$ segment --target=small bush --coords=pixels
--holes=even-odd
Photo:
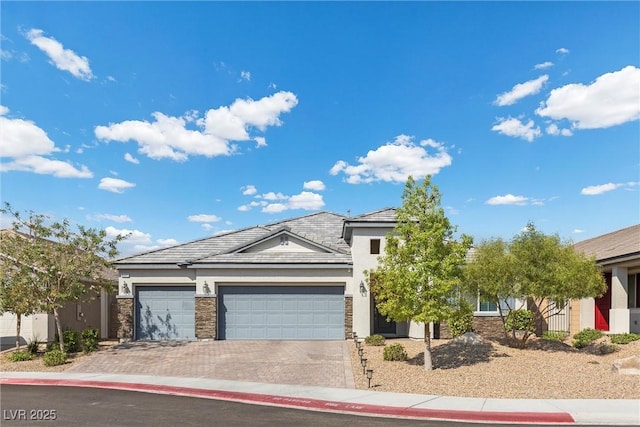
[[[36,337],[29,342],[27,346],[27,350],[31,355],[35,355],[38,353],[40,344]]]
[[[407,354],[404,348],[401,344],[393,344],[386,346],[383,350],[383,360],[388,361],[405,361],[407,358]]]
[[[8,357],[11,362],[18,362],[31,360],[32,357],[30,353],[26,351],[21,350],[17,350],[17,351],[12,352]]]
[[[76,331],[70,330],[63,331],[64,347],[66,353],[75,353],[81,350],[80,340],[80,333]]]
[[[542,334],[542,339],[550,341],[564,342],[567,338],[568,337],[568,333],[567,332],[559,331],[547,331]]]
[[[611,338],[611,342],[614,344],[627,344],[634,341],[639,340],[640,340],[640,334],[634,333],[623,333],[625,334],[620,334],[612,335]]]
[[[505,326],[508,331],[522,331],[533,332],[535,328],[534,321],[534,315],[532,311],[525,309],[519,309],[517,310],[511,310],[508,314],[506,319]]]
[[[82,332],[82,348],[85,353],[89,353],[98,349],[99,345],[99,333],[98,329],[93,328],[91,329],[87,329]]]
[[[381,335],[375,334],[376,335],[371,335],[366,337],[365,339],[365,343],[369,345],[376,346],[383,346],[385,343],[385,337]]]
[[[453,338],[457,337],[469,332],[473,332],[473,313],[471,310],[467,310],[463,308],[454,312],[448,319],[448,323],[451,334]]]
[[[603,336],[602,331],[596,330],[591,328],[587,328],[574,335],[574,340],[573,338],[572,345],[576,348],[583,348],[587,346]]]
[[[43,362],[45,366],[56,366],[61,365],[65,363],[67,358],[67,354],[57,349],[53,349],[45,353],[43,357]]]
[[[603,355],[612,353],[618,350],[616,345],[603,342],[601,342],[596,348],[596,352],[599,354]]]

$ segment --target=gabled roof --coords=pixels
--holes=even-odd
[[[115,264],[121,266],[135,264],[178,264],[247,263],[280,263],[351,263],[350,246],[340,237],[344,216],[327,212],[319,212],[308,215],[261,226],[256,226],[212,236],[207,238],[120,259]],[[312,253],[269,253],[241,252],[242,250],[273,237],[283,232],[326,250]]]
[[[574,249],[579,252],[582,252],[590,256],[595,256],[599,263],[616,260],[622,258],[630,258],[635,257],[640,258],[640,224],[639,224],[599,236],[579,242],[574,245]]]

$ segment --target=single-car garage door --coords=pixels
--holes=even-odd
[[[194,325],[195,317],[195,286],[145,286],[136,288],[136,340],[187,340],[196,338]]]
[[[252,340],[257,339],[276,340],[280,339],[291,340],[344,340],[344,287],[330,286],[303,287],[299,286],[220,286],[219,291],[220,296],[219,313],[219,331],[220,339]]]

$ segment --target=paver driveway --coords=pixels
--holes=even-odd
[[[205,378],[285,384],[308,385],[347,388],[355,388],[348,346],[345,341],[208,341],[184,342],[135,342],[118,345],[83,358],[74,364],[67,372],[152,375]]]

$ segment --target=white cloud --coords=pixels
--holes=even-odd
[[[582,129],[588,129],[605,128],[640,119],[640,68],[632,66],[627,66],[618,71],[603,74],[590,84],[586,85],[579,83],[566,85],[552,90],[547,100],[535,111],[539,116],[548,117],[557,120],[566,119],[571,122],[573,128]]]
[[[522,83],[517,84],[508,92],[498,95],[494,103],[499,106],[505,106],[514,104],[519,100],[527,96],[538,93],[541,89],[544,83],[548,81],[548,75],[541,75],[539,78]]]
[[[545,62],[534,65],[534,69],[538,70],[541,69],[546,69],[551,67],[554,65],[553,62],[547,61]]]
[[[256,197],[266,200],[271,201],[281,200],[285,200],[289,197],[279,192],[278,193],[272,192],[268,192]]]
[[[499,123],[493,126],[490,130],[496,131],[501,134],[514,137],[518,137],[526,140],[532,142],[534,138],[539,137],[541,134],[540,128],[535,125],[532,119],[525,124],[518,119],[510,117],[506,118],[501,118],[497,118]]]
[[[598,195],[621,188],[631,189],[639,184],[638,182],[614,183],[609,183],[604,184],[584,187],[581,191],[581,195]]]
[[[95,214],[97,215],[88,216],[89,219],[101,221],[99,220],[106,220],[118,223],[131,222],[132,222],[132,220],[129,216],[125,215],[103,214]]]
[[[581,229],[575,229],[574,228],[573,233],[577,234],[582,233],[585,231]]]
[[[217,222],[221,220],[221,218],[215,215],[211,214],[198,214],[196,215],[190,215],[187,219],[191,222]]]
[[[312,192],[304,191],[299,194],[291,196],[288,200],[287,208],[292,209],[317,210],[321,208],[325,205],[323,199],[322,195]]]
[[[244,80],[250,81],[251,79],[251,73],[248,71],[241,71],[240,74],[240,78]]]
[[[208,157],[233,154],[238,148],[230,142],[254,140],[260,145],[262,140],[250,136],[249,132],[255,128],[263,132],[270,126],[281,126],[280,114],[289,112],[299,102],[292,92],[278,92],[270,96],[264,97],[257,101],[237,99],[228,107],[224,106],[208,110],[202,118],[197,118],[197,112],[190,111],[181,117],[173,117],[157,112],[152,114],[154,122],[130,120],[119,123],[112,123],[107,126],[97,126],[94,131],[97,138],[104,141],[126,142],[132,140],[138,143],[140,152],[154,159],[169,158],[176,161],[186,161],[190,155],[202,155]],[[188,124],[196,129],[187,128]]]
[[[484,204],[493,205],[525,205],[529,200],[529,198],[522,196],[516,196],[511,194],[507,194],[503,196],[495,196],[487,200]]]
[[[120,179],[114,178],[106,177],[101,179],[98,188],[107,191],[121,194],[127,189],[132,188],[136,186],[136,184]]]
[[[78,169],[70,163],[45,157],[62,150],[56,147],[54,143],[48,136],[46,132],[31,121],[20,119],[13,119],[5,116],[10,112],[7,107],[0,105],[0,155],[4,160],[0,164],[0,171],[4,172],[13,170],[30,172],[39,174],[50,175],[61,178],[91,178],[94,174],[83,164]],[[10,162],[4,159],[11,159]]]
[[[129,153],[125,153],[124,157],[125,161],[135,164],[139,164],[140,162],[139,160]]]
[[[251,210],[251,207],[248,205],[242,205],[238,207],[237,210],[242,212],[246,212]]]
[[[277,203],[273,203],[275,204],[270,204],[266,206],[262,209],[262,212],[267,213],[279,213],[287,210],[287,206],[285,204]]]
[[[175,239],[171,238],[167,239],[157,239],[156,242],[163,246],[171,246],[179,244],[179,241]]]
[[[564,55],[568,54],[571,51],[568,49],[563,47],[561,48],[556,49],[556,53],[558,53]]]
[[[267,146],[266,139],[266,138],[258,136],[253,138],[256,143],[256,147],[261,148]]]
[[[558,124],[550,124],[546,129],[546,134],[557,136],[557,135],[568,136],[572,136],[573,132],[569,129],[565,128],[564,129],[560,129],[557,125]]]
[[[410,175],[417,179],[423,178],[427,175],[435,175],[444,167],[451,165],[452,159],[444,145],[431,139],[424,140],[419,144],[415,144],[412,137],[404,135],[398,135],[395,140],[368,152],[366,156],[357,158],[359,164],[353,166],[342,160],[337,161],[331,169],[329,174],[336,175],[341,172],[347,175],[346,182],[353,184],[368,183],[379,181],[392,182],[405,182]]]
[[[325,184],[322,181],[318,180],[312,180],[303,183],[303,189],[307,190],[320,191],[324,191],[326,188]]]
[[[243,196],[244,195],[255,195],[257,192],[257,190],[255,186],[253,185],[248,185],[241,188]]]
[[[112,226],[105,227],[107,238],[112,239],[121,236],[128,236],[123,240],[129,244],[133,244],[142,245],[149,244],[152,242],[150,234],[137,230],[122,229],[118,229]]]
[[[94,76],[89,65],[89,61],[85,56],[80,56],[70,49],[65,49],[62,44],[53,38],[43,36],[43,31],[39,29],[31,29],[26,34],[26,38],[34,45],[44,52],[50,58],[52,62],[58,69],[69,72],[74,76],[80,79],[87,81],[91,80]]]

